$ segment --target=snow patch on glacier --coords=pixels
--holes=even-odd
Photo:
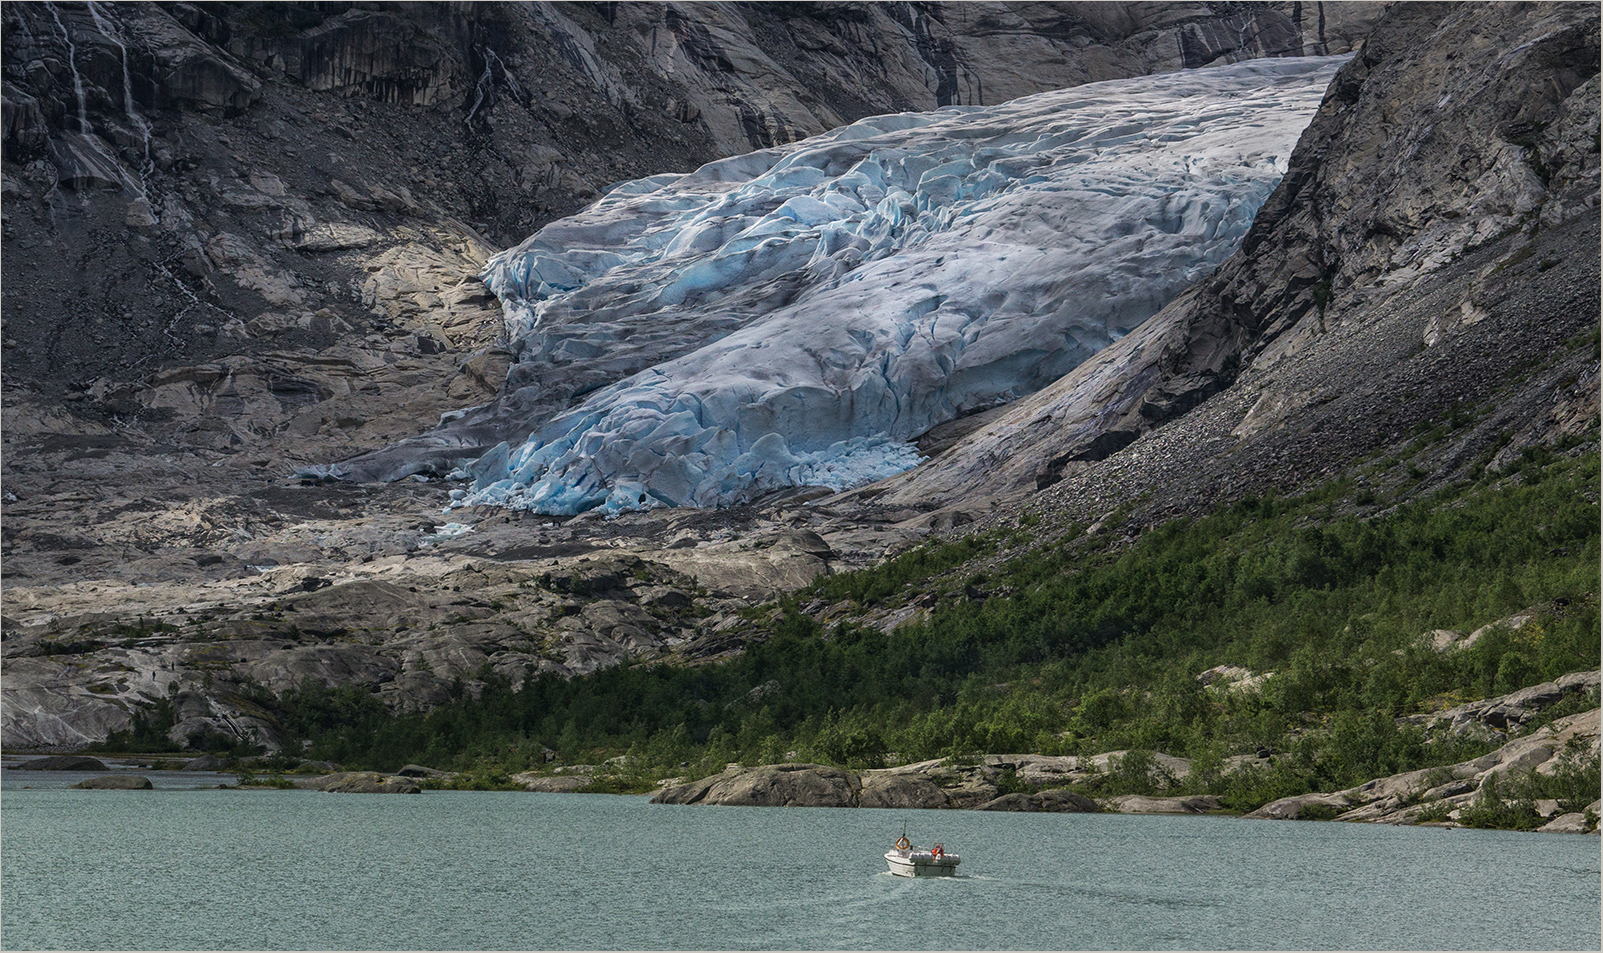
[[[621,184],[578,215],[554,223],[489,261],[483,277],[504,304],[517,359],[507,381],[512,404],[529,408],[525,441],[502,443],[463,472],[473,483],[458,505],[492,504],[556,514],[740,502],[766,490],[807,484],[844,488],[900,472],[919,462],[912,440],[939,423],[1009,401],[1041,388],[1139,324],[1230,254],[1285,171],[1288,155],[1344,57],[1269,60],[1082,86],[988,106],[873,117],[797,143],[714,162],[686,175],[660,175]]]

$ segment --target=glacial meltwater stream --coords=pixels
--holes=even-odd
[[[162,790],[140,792],[59,790],[68,779],[7,771],[3,801],[3,942],[6,948],[233,949],[1066,949],[1237,948],[1598,949],[1600,852],[1595,837],[1193,817],[654,806],[637,797],[429,791],[419,795],[341,795],[294,791]],[[881,856],[905,821],[918,843],[942,840],[963,857],[960,878],[917,881],[891,877]]]

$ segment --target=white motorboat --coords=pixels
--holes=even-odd
[[[955,876],[960,859],[959,855],[947,852],[939,842],[927,850],[914,847],[904,834],[884,856],[892,874],[910,877]]]

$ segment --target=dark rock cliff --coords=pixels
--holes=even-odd
[[[290,347],[301,353],[381,335],[384,353],[419,358],[468,352],[496,334],[496,311],[473,276],[485,253],[577,208],[614,182],[794,139],[873,113],[1002,100],[1063,85],[1250,57],[1346,50],[1364,33],[1376,4],[1351,4],[1326,17],[1323,5],[729,4],[681,8],[652,4],[38,4],[8,6],[4,20],[4,120],[8,377],[53,395],[86,393],[99,381],[124,395],[75,401],[127,419],[132,408],[164,403],[142,389],[160,368]],[[295,409],[326,402],[342,388],[315,375],[293,384]],[[327,414],[318,425],[342,431],[347,412]],[[449,314],[430,315],[437,297]]]
[[[1146,494],[1155,513],[1199,507],[1244,492],[1293,488],[1395,443],[1421,422],[1482,405],[1513,377],[1537,369],[1461,444],[1444,450],[1429,483],[1455,478],[1502,429],[1514,428],[1517,445],[1556,441],[1596,415],[1597,357],[1579,340],[1598,322],[1598,10],[1572,4],[1480,5],[1405,4],[1392,9],[1336,80],[1292,156],[1288,173],[1232,259],[1135,332],[1044,391],[1017,403],[928,465],[873,488],[879,503],[975,509],[974,503],[1048,490],[1039,503],[1091,522],[1121,503]]]

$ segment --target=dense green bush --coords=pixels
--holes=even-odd
[[[278,789],[294,789],[295,785],[293,781],[285,777],[280,773],[272,773],[260,775],[250,770],[241,770],[237,772],[236,786],[241,787],[262,787]]]
[[[145,709],[136,711],[132,714],[130,728],[112,733],[105,742],[90,746],[89,751],[100,751],[154,753],[178,752],[183,748],[169,737],[169,732],[176,723],[176,713],[171,700],[162,697]]]
[[[1516,830],[1533,830],[1545,823],[1539,815],[1531,799],[1517,794],[1510,796],[1503,791],[1505,785],[1499,777],[1495,775],[1490,777],[1483,783],[1481,791],[1474,803],[1459,812],[1458,822],[1470,827]]]
[[[1560,813],[1581,813],[1603,796],[1603,775],[1597,755],[1589,751],[1585,745],[1574,740],[1559,755],[1551,773],[1530,772],[1511,778],[1492,776],[1485,781],[1475,802],[1460,812],[1459,822],[1472,827],[1529,830],[1540,826],[1546,822],[1537,812],[1535,802],[1544,799],[1556,799]]]

